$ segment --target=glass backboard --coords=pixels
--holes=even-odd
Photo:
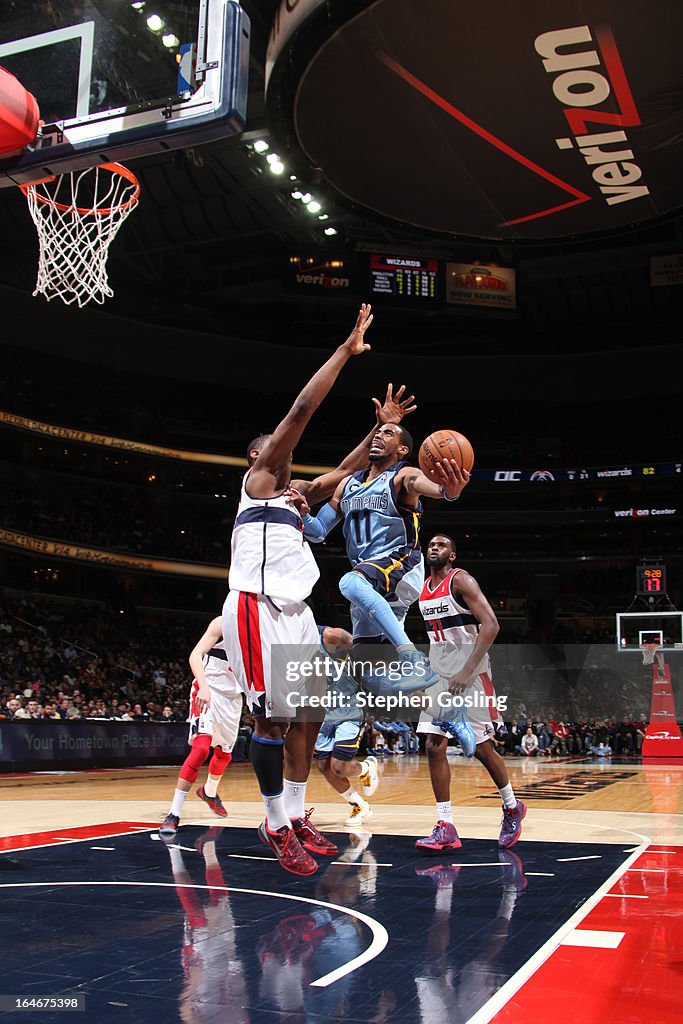
[[[37,177],[134,157],[161,150],[175,149],[238,133],[245,127],[250,23],[237,0],[35,0],[5,0],[0,9],[0,65],[10,71],[36,98],[44,125],[36,142],[20,155],[0,159],[0,186],[23,183]]]
[[[641,651],[645,643],[657,643],[659,649],[665,652],[683,652],[683,611],[666,611],[664,612],[636,612],[618,613],[616,617],[616,635],[617,649],[622,652]]]

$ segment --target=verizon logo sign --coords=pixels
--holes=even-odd
[[[589,26],[583,25],[542,34],[534,40],[535,51],[543,58],[544,71],[553,76],[552,91],[562,108],[573,137],[556,138],[555,143],[560,150],[573,150],[591,170],[592,177],[608,206],[644,198],[650,194],[647,185],[641,182],[642,170],[636,160],[624,128],[638,126],[641,121],[611,28],[601,27],[595,30],[595,42]],[[601,109],[612,95],[619,105],[618,113]]]
[[[629,508],[631,509],[615,510],[613,513],[615,518],[645,518],[651,516],[667,516],[676,514],[677,509],[659,509],[655,508],[651,509],[641,509]]]

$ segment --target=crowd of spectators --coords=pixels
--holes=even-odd
[[[187,721],[189,689],[192,679],[187,656],[208,623],[179,616],[162,616],[156,621],[139,622],[134,615],[116,613],[92,601],[62,603],[4,592],[0,597],[0,717],[9,720],[43,719],[66,720],[96,719],[129,722],[181,723]],[[245,711],[235,758],[246,756],[254,722]]]
[[[635,718],[629,713],[620,718],[577,720],[558,720],[550,716],[523,716],[509,723],[497,734],[496,741],[500,753],[506,756],[533,757],[578,755],[609,756],[613,754],[620,756],[636,755],[640,753],[648,724],[648,717],[644,712]]]
[[[186,658],[207,624],[202,616],[162,613],[142,619],[133,610],[125,613],[96,602],[59,601],[5,591],[0,594],[0,717],[15,720],[34,718],[71,720],[84,718],[157,723],[186,721],[191,675]],[[529,644],[497,644],[493,656],[497,694],[506,696],[511,713],[502,712],[506,727],[496,738],[501,752],[509,756],[639,754],[645,730],[651,691],[651,670],[637,659],[625,658],[607,644],[545,646]],[[386,756],[415,753],[420,749],[414,722],[381,716],[367,719],[362,749]],[[254,721],[244,712],[238,754],[246,754]]]

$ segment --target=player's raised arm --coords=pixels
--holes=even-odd
[[[189,662],[194,678],[198,681],[199,687],[196,700],[199,706],[210,706],[210,693],[209,686],[204,673],[203,658],[222,638],[222,620],[220,616],[212,620],[207,629],[189,655]]]
[[[416,494],[421,496],[452,501],[456,500],[460,495],[469,481],[470,475],[468,471],[459,467],[455,460],[445,460],[436,464],[436,469],[430,471],[431,480],[417,467],[403,467],[395,479],[408,494]]]
[[[404,398],[406,387],[402,384],[394,396],[393,384],[389,382],[383,405],[378,398],[373,397],[376,414],[376,423],[360,444],[344,458],[342,462],[333,470],[317,477],[313,481],[298,480],[292,481],[292,486],[307,498],[311,506],[332,496],[339,483],[351,474],[367,466],[369,462],[369,450],[378,427],[386,423],[400,423],[403,417],[416,410],[417,406],[414,402],[414,394]]]
[[[263,445],[251,471],[249,479],[249,490],[252,497],[261,498],[269,496],[280,484],[279,478],[289,466],[292,452],[313,414],[332,387],[340,371],[352,356],[361,354],[371,348],[363,339],[373,319],[370,304],[362,304],[355,325],[347,339],[314,375],[296,398],[290,410]],[[286,485],[290,476],[287,472]]]
[[[312,515],[309,503],[306,495],[293,490],[289,498],[290,503],[297,508],[301,516],[306,540],[315,543],[319,543],[323,541],[342,517],[339,511],[339,504],[346,484],[349,477],[345,476],[338,484],[332,499],[319,509],[317,515]]]
[[[464,597],[473,617],[479,621],[479,630],[475,644],[471,648],[470,654],[462,668],[449,679],[449,689],[453,692],[458,692],[468,686],[479,673],[481,662],[498,635],[500,628],[496,615],[475,578],[465,571],[457,573],[457,591]],[[455,590],[455,577],[451,582],[451,589]]]

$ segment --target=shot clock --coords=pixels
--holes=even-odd
[[[659,595],[666,593],[666,567],[662,564],[642,564],[636,567],[636,594],[640,596]]]

